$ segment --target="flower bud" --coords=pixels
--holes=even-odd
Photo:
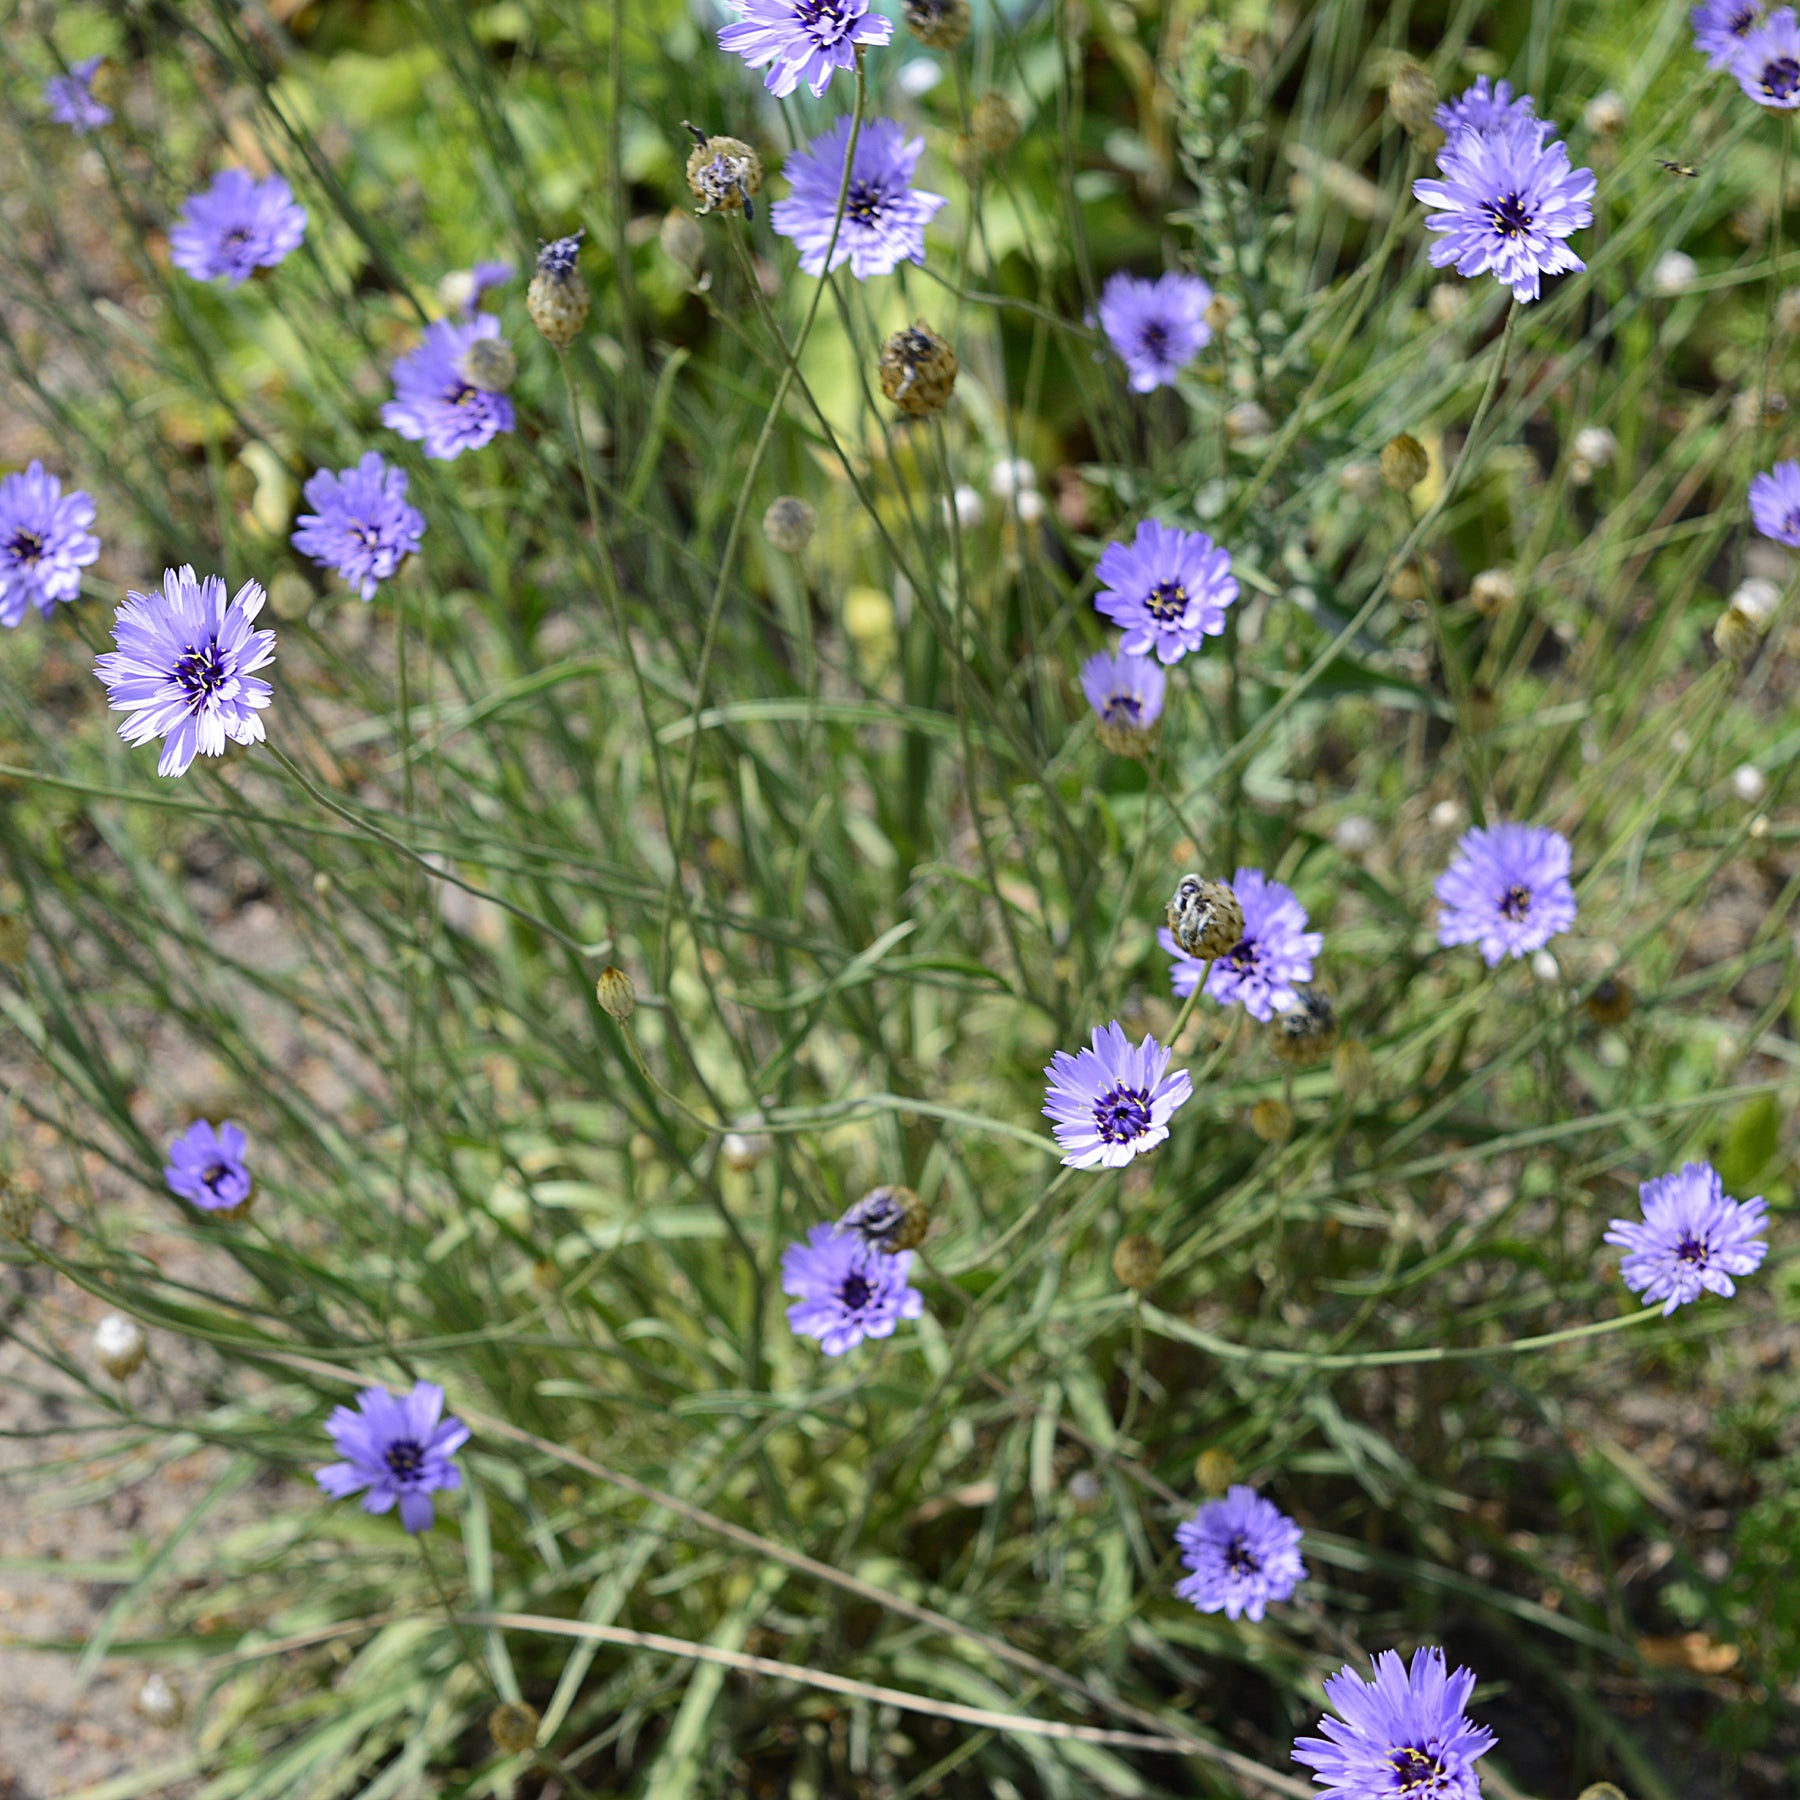
[[[1197,1456],[1194,1472],[1196,1484],[1204,1494],[1215,1496],[1224,1494],[1236,1479],[1238,1472],[1237,1460],[1230,1451],[1218,1446],[1209,1446]]]
[[[1750,763],[1743,763],[1734,770],[1731,779],[1733,790],[1739,799],[1751,804],[1756,804],[1766,795],[1768,788],[1767,777],[1759,767]]]
[[[476,338],[466,347],[458,361],[458,371],[471,386],[489,392],[498,393],[507,391],[516,379],[518,366],[514,348],[508,340],[501,338]]]
[[[658,239],[661,250],[670,260],[687,271],[691,278],[697,272],[705,256],[705,236],[692,214],[676,206],[667,213],[659,228]]]
[[[1210,881],[1191,873],[1182,877],[1166,911],[1166,921],[1178,947],[1190,956],[1207,961],[1218,959],[1243,940],[1244,914],[1233,890],[1224,882]]]
[[[1298,1002],[1288,1011],[1276,1014],[1269,1027],[1270,1047],[1278,1059],[1291,1065],[1304,1066],[1316,1063],[1332,1053],[1339,1037],[1334,1007],[1323,990],[1315,986],[1297,988]]]
[[[1067,1491],[1070,1502],[1076,1512],[1089,1515],[1098,1508],[1103,1492],[1099,1477],[1090,1469],[1081,1469],[1071,1475],[1067,1484]]]
[[[1295,1121],[1291,1108],[1280,1099],[1266,1098],[1252,1106],[1250,1117],[1251,1130],[1261,1141],[1274,1145],[1284,1144],[1292,1137]]]
[[[975,146],[985,155],[995,157],[1004,156],[1016,144],[1021,132],[1021,124],[1017,110],[1007,95],[996,90],[984,94],[974,103],[970,113],[970,136]]]
[[[1624,130],[1628,120],[1627,108],[1622,96],[1608,89],[1590,101],[1584,111],[1584,124],[1593,135],[1605,137],[1615,136]]]
[[[133,1701],[134,1709],[148,1723],[160,1729],[168,1729],[179,1722],[183,1712],[183,1704],[179,1692],[158,1672],[153,1672],[142,1684]]]
[[[1469,595],[1470,603],[1476,611],[1485,617],[1495,617],[1513,605],[1517,598],[1517,584],[1512,574],[1504,569],[1491,568],[1480,571],[1472,580]]]
[[[631,1018],[636,1006],[635,987],[629,975],[617,966],[610,965],[600,973],[596,983],[596,992],[598,1003],[604,1012],[615,1021],[622,1023]]]
[[[1616,1026],[1628,1021],[1634,1009],[1635,997],[1632,988],[1621,978],[1609,974],[1595,984],[1583,1003],[1584,1011],[1593,1022],[1602,1026]]]
[[[969,34],[971,17],[968,0],[903,0],[902,12],[906,26],[918,40],[928,48],[940,50],[953,50],[962,44]]]
[[[95,1357],[105,1371],[116,1379],[125,1380],[142,1365],[148,1352],[145,1334],[135,1321],[118,1314],[109,1314],[101,1319],[94,1332],[93,1347]]]
[[[1699,266],[1693,258],[1680,250],[1670,249],[1661,255],[1650,271],[1650,284],[1653,293],[1661,297],[1675,297],[1690,291],[1699,278]]]
[[[883,394],[906,413],[917,416],[940,413],[949,400],[958,371],[957,357],[951,347],[922,320],[889,336],[882,347],[878,369]]]
[[[686,162],[687,184],[698,202],[698,213],[742,211],[746,219],[754,219],[753,196],[760,190],[764,170],[757,152],[745,141],[726,135],[708,137],[690,123],[687,127],[697,141]]]
[[[1131,1234],[1121,1239],[1115,1249],[1112,1261],[1113,1273],[1122,1286],[1140,1293],[1154,1284],[1160,1274],[1163,1262],[1163,1252],[1154,1241],[1142,1234]]]
[[[747,1173],[752,1171],[770,1156],[774,1147],[771,1138],[766,1134],[754,1128],[755,1121],[743,1121],[740,1129],[726,1133],[721,1142],[721,1155],[728,1168],[738,1173]]]
[[[520,1754],[535,1748],[541,1718],[536,1709],[524,1703],[508,1702],[495,1707],[488,1717],[489,1735],[496,1748],[504,1754]]]
[[[1410,434],[1402,433],[1389,440],[1380,454],[1380,471],[1383,482],[1393,491],[1406,495],[1424,479],[1430,470],[1429,456],[1423,445]]]
[[[1365,1044],[1360,1039],[1348,1039],[1339,1043],[1333,1055],[1332,1064],[1333,1077],[1340,1090],[1349,1098],[1355,1098],[1373,1088],[1376,1072],[1373,1057]]]
[[[837,1220],[839,1229],[861,1237],[868,1246],[889,1255],[914,1249],[925,1240],[930,1226],[930,1212],[913,1189],[902,1185],[881,1185],[870,1190]]]
[[[1777,583],[1765,577],[1752,576],[1745,579],[1731,595],[1730,606],[1760,630],[1767,628],[1781,600],[1782,590]]]
[[[1418,142],[1437,130],[1435,115],[1439,102],[1438,88],[1428,72],[1418,64],[1409,62],[1402,64],[1391,79],[1388,90],[1388,107],[1395,120],[1411,139]]]
[[[584,229],[541,247],[536,269],[527,291],[527,308],[533,324],[552,346],[561,351],[572,341],[587,318],[590,303],[588,290],[578,271],[577,262]]]
[[[1712,636],[1716,647],[1722,656],[1733,662],[1746,662],[1756,653],[1762,634],[1758,627],[1733,604],[1724,610],[1715,623]]]
[[[817,520],[814,508],[804,500],[791,496],[781,496],[771,502],[763,517],[763,529],[766,540],[772,548],[787,555],[798,556],[803,553],[814,536]]]
[[[1616,458],[1619,449],[1616,437],[1611,430],[1601,426],[1589,426],[1576,431],[1571,445],[1573,457],[1596,470],[1608,467]]]

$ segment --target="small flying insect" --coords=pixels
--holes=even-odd
[[[1695,165],[1686,162],[1658,158],[1660,165],[1665,172],[1680,177],[1692,179],[1698,177],[1699,171]]]

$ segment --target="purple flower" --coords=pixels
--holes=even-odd
[[[1289,1011],[1299,1000],[1297,989],[1312,979],[1314,959],[1322,949],[1323,934],[1307,931],[1308,916],[1290,889],[1253,868],[1239,868],[1230,885],[1245,915],[1242,941],[1209,965],[1182,952],[1167,926],[1159,930],[1159,942],[1172,957],[1171,985],[1178,998],[1191,994],[1202,970],[1206,970],[1205,993],[1222,1005],[1241,1003],[1252,1017],[1265,1024],[1277,1013]]]
[[[1185,1566],[1193,1572],[1175,1587],[1175,1594],[1205,1613],[1223,1612],[1233,1621],[1244,1615],[1254,1622],[1262,1620],[1267,1602],[1287,1600],[1307,1572],[1298,1551],[1302,1535],[1300,1527],[1250,1486],[1232,1485],[1225,1496],[1205,1503],[1194,1516],[1177,1527],[1175,1537]]]
[[[1603,1240],[1626,1249],[1620,1272],[1627,1286],[1650,1304],[1662,1299],[1664,1317],[1707,1290],[1728,1297],[1736,1292],[1732,1278],[1754,1272],[1762,1262],[1769,1246],[1761,1235],[1767,1228],[1766,1207],[1761,1196],[1741,1203],[1725,1195],[1720,1174],[1707,1162],[1692,1162],[1640,1185],[1643,1222],[1614,1219]]]
[[[1440,945],[1478,944],[1490,969],[1505,957],[1520,958],[1574,925],[1578,904],[1569,877],[1571,856],[1567,839],[1551,829],[1505,822],[1465,832],[1448,869],[1439,877],[1434,890],[1441,907],[1438,935]]]
[[[1238,584],[1231,574],[1231,556],[1204,533],[1184,532],[1148,518],[1141,523],[1131,544],[1109,542],[1095,567],[1101,587],[1095,598],[1095,608],[1123,629],[1122,649],[1136,656],[1154,653],[1165,666],[1200,648],[1203,637],[1222,634],[1225,626],[1225,609],[1238,597]]]
[[[1538,127],[1540,135],[1549,130],[1548,122],[1536,120],[1534,100],[1526,94],[1514,99],[1510,84],[1504,80],[1491,84],[1487,76],[1480,76],[1461,96],[1438,105],[1435,115],[1436,124],[1451,137],[1464,130],[1481,132],[1506,131],[1517,125],[1529,123]]]
[[[1744,92],[1763,106],[1784,110],[1800,109],[1800,27],[1793,7],[1783,7],[1772,13],[1744,38],[1730,65]]]
[[[892,119],[875,119],[865,123],[857,143],[841,221],[830,260],[832,270],[848,262],[855,279],[890,274],[903,261],[924,262],[924,226],[946,202],[945,197],[911,187],[912,175],[923,149],[924,138],[905,139],[902,127]],[[773,229],[797,243],[801,270],[817,277],[825,272],[827,247],[831,244],[851,126],[847,116],[786,161],[783,170],[794,191],[772,207]]]
[[[169,1161],[163,1172],[170,1191],[204,1211],[231,1212],[244,1205],[251,1196],[253,1180],[246,1160],[248,1145],[244,1130],[233,1121],[216,1128],[205,1119],[197,1119],[185,1133],[171,1141],[168,1151]]]
[[[500,336],[499,320],[490,314],[478,314],[466,320],[436,320],[426,328],[420,344],[393,364],[395,398],[382,406],[381,421],[409,441],[423,442],[426,457],[444,461],[487,444],[497,433],[514,429],[515,415],[512,401],[504,394],[477,388],[466,379],[460,367],[464,352],[473,341]]]
[[[1749,504],[1754,523],[1761,534],[1793,547],[1800,548],[1800,463],[1791,460],[1777,463],[1773,468],[1754,477],[1749,488]]]
[[[1150,1036],[1134,1047],[1117,1021],[1092,1031],[1091,1046],[1072,1055],[1059,1050],[1044,1072],[1049,1079],[1044,1114],[1052,1119],[1054,1135],[1065,1152],[1064,1166],[1120,1168],[1168,1138],[1171,1115],[1192,1095],[1191,1079],[1185,1070],[1166,1075],[1170,1052]]]
[[[1153,281],[1117,271],[1102,288],[1098,309],[1100,322],[1113,349],[1126,364],[1132,389],[1141,393],[1174,384],[1181,369],[1213,338],[1204,314],[1214,295],[1208,284],[1196,276],[1169,271]]]
[[[107,687],[110,708],[132,714],[118,726],[125,743],[137,745],[162,736],[165,741],[157,773],[175,777],[185,772],[196,754],[222,755],[227,739],[245,745],[263,740],[265,733],[260,713],[272,700],[272,687],[252,674],[274,658],[275,633],[250,628],[266,597],[256,581],[247,581],[227,605],[224,582],[216,575],[199,580],[191,566],[166,571],[160,594],[131,592],[117,612],[113,633],[117,649],[97,656],[95,673]]]
[[[181,208],[181,221],[169,234],[171,257],[174,265],[198,280],[222,279],[235,288],[260,267],[275,267],[304,240],[307,212],[295,202],[290,186],[279,174],[257,181],[241,168],[220,170],[207,190],[189,197]]]
[[[24,470],[0,478],[0,626],[15,627],[23,620],[28,601],[47,619],[58,602],[72,602],[79,598],[81,570],[97,560],[101,541],[86,529],[96,518],[94,502],[83,490],[63,495],[60,482],[35,460]]]
[[[401,1523],[410,1534],[429,1530],[434,1522],[433,1491],[459,1488],[463,1476],[451,1458],[469,1439],[471,1431],[453,1416],[443,1415],[444,1393],[440,1387],[420,1379],[404,1399],[376,1386],[357,1395],[358,1412],[338,1405],[329,1416],[325,1427],[344,1460],[317,1470],[314,1478],[327,1494],[340,1499],[367,1489],[362,1508],[373,1514],[387,1513],[398,1503]]]
[[[1544,124],[1528,116],[1489,132],[1465,130],[1452,137],[1437,156],[1442,179],[1422,178],[1414,183],[1415,196],[1437,210],[1426,215],[1426,229],[1443,234],[1428,250],[1433,267],[1453,266],[1464,277],[1490,272],[1523,303],[1539,299],[1541,276],[1586,268],[1564,240],[1576,229],[1591,224],[1592,171],[1572,169],[1565,145],[1546,141]]]
[[[1104,741],[1109,730],[1122,740],[1136,734],[1147,734],[1156,723],[1163,708],[1167,679],[1161,666],[1151,658],[1122,651],[1115,656],[1099,651],[1082,665],[1081,680],[1084,693],[1099,721]]]
[[[1764,18],[1760,0],[1706,0],[1691,10],[1690,19],[1694,34],[1694,48],[1707,56],[1709,68],[1716,70],[1732,65],[1746,38]]]
[[[69,127],[73,134],[79,136],[106,125],[114,118],[113,111],[94,97],[92,89],[93,78],[106,58],[94,56],[73,63],[66,74],[51,76],[43,85],[43,96],[53,120]]]
[[[852,1232],[827,1223],[813,1226],[805,1243],[789,1244],[782,1258],[783,1291],[796,1299],[786,1314],[792,1330],[817,1340],[828,1357],[843,1354],[865,1339],[890,1337],[901,1320],[918,1318],[923,1310],[923,1297],[907,1283],[913,1253],[908,1250],[886,1255]]]
[[[1320,1800],[1479,1800],[1482,1786],[1473,1764],[1495,1744],[1493,1732],[1470,1721],[1464,1711],[1477,1678],[1467,1667],[1448,1674],[1442,1649],[1427,1647],[1416,1650],[1409,1669],[1396,1652],[1386,1650],[1375,1657],[1375,1681],[1365,1683],[1350,1666],[1324,1681],[1327,1700],[1342,1717],[1320,1720],[1324,1738],[1297,1738],[1293,1759],[1314,1769],[1314,1779],[1325,1791]]]
[[[422,514],[405,501],[409,481],[405,471],[389,466],[378,453],[370,451],[354,466],[335,473],[320,468],[302,490],[313,511],[300,515],[290,542],[314,561],[337,572],[367,601],[373,598],[379,582],[392,576],[406,556],[417,550],[426,524]]]
[[[733,0],[744,19],[719,29],[718,39],[721,49],[740,56],[753,69],[769,64],[764,86],[777,98],[787,97],[804,80],[814,97],[822,96],[837,70],[854,68],[856,45],[877,46],[890,42],[892,22],[878,13],[870,14],[868,0]]]

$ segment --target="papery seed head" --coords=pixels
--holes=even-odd
[[[982,95],[970,110],[970,135],[975,145],[983,154],[993,157],[1003,156],[1016,144],[1022,130],[1018,111],[1008,96],[996,90]]]
[[[1315,986],[1297,988],[1298,1003],[1288,1011],[1276,1014],[1269,1027],[1269,1043],[1274,1054],[1284,1062],[1299,1066],[1315,1063],[1330,1055],[1337,1043],[1338,1027],[1334,1007],[1323,990]]]
[[[1406,494],[1424,480],[1430,469],[1430,458],[1425,448],[1414,436],[1400,432],[1385,445],[1380,456],[1380,471],[1383,482],[1395,492]]]
[[[1142,1234],[1131,1234],[1121,1239],[1115,1248],[1112,1265],[1114,1276],[1126,1288],[1140,1292],[1154,1285],[1160,1274],[1163,1262],[1163,1252],[1153,1240]]]
[[[152,1672],[142,1684],[133,1700],[134,1710],[149,1724],[160,1729],[166,1729],[178,1723],[184,1710],[181,1695],[160,1672]]]
[[[458,362],[458,370],[471,386],[489,392],[505,392],[512,386],[518,371],[516,354],[511,343],[504,338],[475,338],[465,347]]]
[[[94,1332],[93,1345],[95,1358],[108,1374],[119,1380],[125,1380],[142,1365],[147,1355],[147,1341],[141,1327],[133,1320],[118,1314],[109,1314],[101,1319]]]
[[[877,369],[883,394],[903,411],[916,417],[941,412],[950,398],[958,371],[957,357],[949,344],[922,319],[890,336],[883,344]]]
[[[1416,142],[1434,131],[1443,136],[1434,122],[1439,100],[1439,90],[1429,73],[1420,65],[1410,62],[1401,65],[1389,82],[1388,104],[1395,121]]]
[[[617,1022],[623,1023],[631,1017],[637,1005],[634,983],[627,973],[615,965],[608,965],[597,978],[596,993],[598,1003],[606,1014]]]
[[[524,1703],[508,1702],[494,1708],[488,1719],[489,1735],[496,1748],[504,1754],[521,1754],[535,1747],[541,1719],[536,1709]]]
[[[763,529],[766,541],[776,550],[786,555],[797,556],[804,552],[814,536],[817,520],[815,509],[804,500],[793,496],[780,496],[770,503],[763,516]]]
[[[727,135],[703,136],[691,124],[688,128],[698,139],[686,163],[686,179],[702,215],[718,212],[742,211],[748,219],[754,217],[753,199],[763,181],[763,166],[756,150],[743,140]]]
[[[1189,956],[1212,961],[1232,950],[1243,939],[1244,912],[1233,890],[1223,882],[1211,881],[1190,873],[1182,877],[1166,911],[1166,923],[1178,947]]]

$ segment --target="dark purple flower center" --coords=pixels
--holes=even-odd
[[[1726,23],[1726,28],[1732,36],[1745,37],[1758,21],[1759,10],[1754,6],[1742,8],[1730,17]]]
[[[1772,99],[1785,101],[1793,97],[1800,88],[1800,61],[1791,56],[1778,56],[1764,63],[1759,82],[1762,92]]]
[[[1506,889],[1499,902],[1499,911],[1504,918],[1512,922],[1523,922],[1528,916],[1532,897],[1529,889],[1517,882]]]
[[[1532,217],[1525,209],[1519,195],[1515,192],[1493,202],[1489,205],[1489,217],[1496,231],[1504,238],[1517,239],[1526,235],[1532,224]]]
[[[42,534],[20,526],[6,543],[6,551],[14,562],[28,567],[33,566],[40,560],[46,550],[46,541]]]
[[[1259,948],[1256,940],[1246,937],[1218,959],[1220,966],[1234,974],[1247,977],[1257,972],[1259,957]]]
[[[1387,1760],[1397,1776],[1397,1793],[1412,1794],[1436,1785],[1445,1778],[1446,1772],[1441,1759],[1418,1747],[1402,1746],[1394,1749]]]
[[[875,1285],[865,1276],[858,1272],[850,1272],[842,1281],[839,1294],[840,1302],[848,1311],[859,1312],[867,1306],[875,1294]]]
[[[1688,1236],[1680,1240],[1676,1247],[1676,1258],[1679,1262],[1699,1267],[1705,1266],[1709,1260],[1710,1248],[1705,1242],[1692,1236]]]
[[[1151,1129],[1152,1117],[1149,1094],[1145,1090],[1129,1088],[1120,1083],[1098,1096],[1094,1104],[1095,1125],[1103,1142],[1114,1144],[1133,1142]]]
[[[220,1186],[231,1172],[228,1163],[214,1161],[204,1170],[201,1176],[202,1185],[215,1194],[219,1192]]]
[[[221,237],[221,248],[226,251],[242,250],[249,244],[251,237],[251,228],[245,225],[237,225],[226,230]]]
[[[229,677],[216,641],[210,641],[201,647],[189,646],[178,660],[173,671],[173,679],[186,695],[189,711],[196,712],[223,686]]]
[[[1144,322],[1140,329],[1141,347],[1146,354],[1158,360],[1167,360],[1169,348],[1169,331],[1165,322],[1158,320]]]
[[[1113,694],[1108,697],[1102,710],[1102,716],[1107,722],[1137,725],[1142,722],[1143,706],[1139,697],[1132,694]]]
[[[1190,600],[1184,585],[1177,580],[1168,579],[1156,583],[1146,595],[1144,603],[1147,610],[1155,620],[1163,624],[1177,623],[1185,616]]]
[[[1224,1551],[1224,1560],[1229,1573],[1239,1576],[1250,1576],[1261,1572],[1260,1559],[1248,1547],[1241,1533],[1233,1536]]]
[[[403,1482],[414,1480],[422,1473],[425,1461],[425,1449],[414,1440],[398,1439],[389,1444],[383,1454],[387,1467],[396,1478]]]
[[[841,0],[798,0],[795,9],[797,23],[820,45],[828,45],[836,42],[848,28]]]
[[[874,224],[879,219],[885,198],[879,184],[862,178],[853,179],[847,194],[845,214],[863,224]]]

